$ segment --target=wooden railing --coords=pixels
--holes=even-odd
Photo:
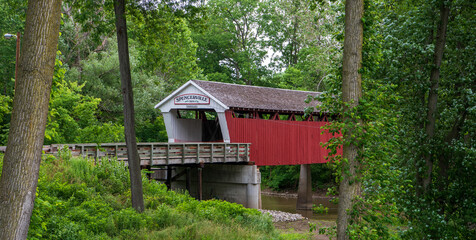
[[[211,163],[242,163],[249,162],[250,156],[250,143],[207,143],[202,142],[198,143],[139,143],[137,144],[142,166],[177,165],[188,164]],[[111,158],[117,157],[118,160],[127,160],[127,148],[125,143],[106,143],[102,144],[55,144],[44,146],[43,151],[47,154],[52,154],[57,155],[60,150],[66,145],[74,156],[79,156],[98,159],[106,157]]]

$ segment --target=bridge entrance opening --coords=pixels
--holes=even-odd
[[[188,119],[191,121],[199,122],[198,125],[201,125],[201,132],[197,134],[201,135],[201,142],[223,142],[223,135],[221,129],[220,122],[216,111],[208,109],[198,110],[200,109],[194,110],[182,110],[178,109],[177,112],[177,119]],[[182,140],[187,140],[186,138]]]

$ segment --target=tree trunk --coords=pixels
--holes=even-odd
[[[361,68],[363,36],[363,24],[361,20],[364,12],[363,4],[363,0],[347,0],[345,6],[345,31],[343,61],[342,91],[344,106],[344,121],[348,120],[355,125],[361,121],[352,117],[348,113],[354,109],[359,104],[359,100],[362,94],[361,85],[361,76],[358,70]],[[345,143],[343,146],[343,156],[342,175],[339,190],[339,200],[337,226],[337,239],[349,239],[348,228],[350,217],[349,212],[352,208],[354,197],[361,194],[360,171],[360,163],[358,159],[358,142],[351,139],[352,131],[352,126],[346,126],[347,130],[344,136]]]
[[[142,212],[144,208],[142,185],[140,163],[140,159],[137,148],[135,129],[134,111],[134,107],[129,58],[128,43],[127,31],[125,15],[125,0],[114,0],[114,6],[116,21],[115,20],[116,25],[118,48],[118,52],[120,65],[121,83],[124,107],[124,121],[126,144],[127,145],[128,161],[131,183],[131,197],[132,205],[138,212]]]
[[[55,59],[59,34],[61,0],[44,1],[40,0],[29,0],[28,5],[23,42],[19,65],[18,79],[16,79],[17,89],[16,87],[7,147],[4,158],[2,175],[0,181],[0,239],[26,239],[34,203],[42,152],[52,80],[54,72]]]
[[[437,106],[438,92],[437,92],[439,84],[440,68],[444,51],[446,38],[446,33],[448,22],[450,9],[443,1],[440,11],[440,21],[438,26],[436,39],[434,56],[433,61],[433,67],[431,71],[430,79],[431,87],[429,91],[427,113],[427,122],[425,128],[425,132],[428,139],[427,143],[431,141],[434,135],[435,131],[436,118]],[[430,153],[424,156],[425,159],[426,171],[423,177],[423,192],[427,192],[429,187],[431,183],[433,167],[433,160]]]

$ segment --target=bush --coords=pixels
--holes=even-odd
[[[285,165],[281,166],[264,166],[260,168],[262,179],[263,184],[268,187],[275,190],[293,189],[297,189],[299,180],[300,169],[300,165]],[[312,185],[314,189],[327,189],[331,185],[336,184],[332,175],[332,171],[328,165],[329,164],[311,164],[311,173]]]
[[[67,160],[63,158],[48,157],[42,162],[36,198],[28,236],[29,239],[260,239],[279,238],[268,216],[264,216],[254,209],[247,209],[240,205],[218,200],[198,201],[185,194],[168,191],[165,185],[143,178],[143,187],[146,210],[140,214],[130,207],[129,173],[123,164],[117,161],[101,160],[97,166],[89,159],[74,158]]]

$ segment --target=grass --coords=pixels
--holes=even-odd
[[[287,235],[280,235],[275,229],[269,216],[265,216],[255,209],[247,209],[240,205],[219,200],[197,201],[187,194],[168,191],[164,185],[143,177],[144,198],[146,209],[143,213],[138,213],[130,207],[130,183],[128,171],[122,164],[116,161],[104,160],[96,166],[92,160],[78,158],[45,156],[41,165],[36,200],[29,231],[28,239],[136,239],[285,239]]]

